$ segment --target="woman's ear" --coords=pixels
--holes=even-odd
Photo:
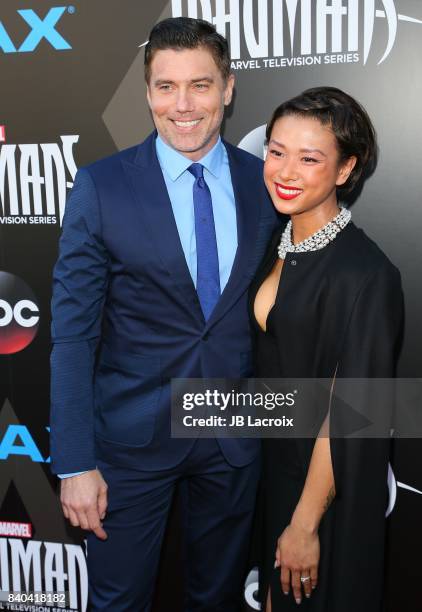
[[[357,156],[351,156],[342,163],[339,168],[336,184],[338,186],[345,184],[357,162]]]

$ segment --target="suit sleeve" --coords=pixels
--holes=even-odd
[[[68,198],[63,223],[63,229],[59,244],[59,255],[53,274],[52,320],[51,387],[51,466],[54,473],[68,473],[88,470],[96,468],[94,448],[94,395],[93,382],[96,351],[101,331],[102,312],[107,290],[109,271],[109,257],[101,238],[101,222],[96,189],[88,170],[82,169],[77,172],[74,186]]]
[[[371,423],[377,422],[377,427],[373,429],[375,436],[370,438],[360,437],[353,438],[332,437],[331,448],[337,496],[354,498],[357,488],[362,487],[362,493],[369,494],[378,487],[381,495],[386,483],[390,441],[388,436],[392,413],[394,397],[390,392],[394,383],[397,361],[401,345],[403,326],[403,298],[400,275],[397,269],[388,262],[380,266],[367,277],[356,297],[338,363],[335,389],[342,379],[389,379],[384,381],[360,381],[353,398],[359,415],[368,416]],[[334,395],[331,412],[330,426],[335,431],[353,430],[353,411],[347,413],[346,427],[338,423],[345,408]]]

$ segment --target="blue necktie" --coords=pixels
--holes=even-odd
[[[188,169],[196,179],[193,188],[193,195],[197,259],[197,284],[196,288],[198,296],[205,319],[208,320],[220,296],[220,284],[218,254],[214,220],[211,195],[208,186],[203,177],[203,165],[194,162]]]

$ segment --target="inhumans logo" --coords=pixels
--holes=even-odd
[[[377,28],[377,36],[382,37],[383,51],[378,60],[378,64],[382,63],[389,55],[395,43],[398,27],[398,20],[422,24],[421,20],[398,14],[394,0],[255,0],[230,0],[228,11],[226,13],[226,2],[218,0],[172,0],[172,13],[174,17],[180,16],[201,17],[214,24],[219,32],[230,39],[231,56],[234,61],[244,56],[245,47],[250,58],[284,58],[289,59],[298,56],[303,61],[260,65],[244,66],[235,61],[231,68],[260,67],[281,67],[295,65],[308,65],[319,62],[311,59],[329,54],[350,54],[350,58],[343,58],[342,62],[358,61],[362,58],[363,64],[367,62],[375,35],[375,25],[377,20],[384,20],[384,27]]]
[[[19,278],[6,272],[0,272],[0,354],[11,354],[19,352],[29,345],[35,337],[38,330],[39,320],[39,311],[34,295],[29,287]]]
[[[73,187],[73,181],[77,171],[73,150],[75,145],[79,140],[79,135],[61,135],[60,143],[24,144],[0,144],[0,224],[52,224],[61,223],[64,214],[67,190]],[[6,133],[4,128],[3,133],[5,139]]]

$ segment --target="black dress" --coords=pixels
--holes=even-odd
[[[251,288],[250,309],[255,335],[255,363],[257,376],[268,378],[332,378],[336,372],[336,378],[393,378],[402,334],[403,304],[400,274],[378,247],[363,232],[350,222],[329,245],[318,251],[303,253],[287,253],[274,305],[268,315],[266,334],[261,330],[254,316],[254,302],[258,290],[277,260],[277,247],[283,228],[276,231]],[[388,439],[351,439],[331,438],[330,443],[337,497],[322,519],[319,530],[321,553],[317,588],[309,600],[303,598],[300,608],[314,612],[379,612],[382,608],[385,513],[387,505],[387,482],[389,443]],[[266,439],[263,443],[263,473],[260,500],[262,523],[261,539],[260,592],[264,610],[268,587],[271,586],[273,612],[281,612],[298,609],[292,594],[285,596],[280,589],[280,569],[273,569],[277,539],[290,521],[304,485],[314,443],[313,439],[288,440]]]

